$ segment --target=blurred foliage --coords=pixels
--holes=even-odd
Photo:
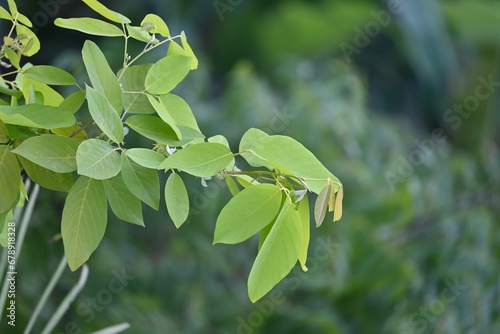
[[[254,239],[238,246],[211,245],[216,216],[230,192],[215,180],[204,189],[196,179],[187,187],[197,213],[178,231],[163,212],[158,214],[145,207],[146,229],[111,221],[102,244],[90,260],[90,280],[61,324],[59,333],[78,333],[63,328],[72,321],[84,333],[127,320],[132,326],[126,333],[236,333],[359,333],[500,333],[500,294],[498,258],[500,254],[499,220],[500,214],[499,95],[496,91],[455,129],[443,118],[447,110],[476,92],[478,76],[498,78],[498,1],[401,1],[410,11],[399,15],[347,65],[339,46],[340,42],[353,43],[356,25],[362,29],[372,18],[370,11],[382,9],[379,1],[243,1],[220,21],[211,1],[104,2],[131,16],[155,11],[174,27],[187,30],[195,50],[201,50],[199,67],[177,90],[188,100],[206,136],[223,133],[236,148],[236,140],[249,126],[291,136],[302,142],[342,180],[346,189],[343,220],[312,231],[310,250],[310,271],[304,275],[298,266],[275,290],[284,294],[276,304],[270,296],[253,306],[248,300],[245,285],[258,240]],[[61,199],[52,193],[42,192],[18,268],[18,323],[25,322],[62,253],[62,243],[50,239],[60,231]],[[136,277],[107,303],[91,322],[78,309],[88,298],[97,298],[113,278],[112,269],[122,270]],[[436,145],[409,174],[391,188],[386,179],[387,172],[397,173],[403,162],[420,149],[416,142],[431,139],[433,129],[445,129],[447,141]],[[62,64],[78,76],[83,67],[77,59],[82,42],[65,33],[48,48],[55,56],[42,62]],[[68,273],[42,316],[47,319],[57,303],[76,281],[79,273]],[[330,243],[331,254],[315,253],[320,245]],[[60,11],[80,10],[75,0]],[[49,26],[40,33],[54,34]],[[102,46],[111,53],[114,46]],[[63,50],[60,45],[76,47]]]

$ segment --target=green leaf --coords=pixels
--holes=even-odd
[[[7,10],[0,6],[0,19],[1,19],[10,20],[8,21],[12,20],[12,16],[10,14]]]
[[[74,125],[69,127],[52,129],[51,132],[62,136],[71,138],[79,142],[81,142],[87,139],[88,138],[87,133],[83,130],[81,125],[75,123]]]
[[[86,88],[89,111],[93,119],[98,126],[113,142],[118,143],[122,142],[124,138],[124,131],[121,119],[116,111],[106,97],[88,85]]]
[[[91,41],[86,41],[82,50],[83,60],[88,74],[94,89],[104,95],[109,101],[117,113],[121,116],[123,103],[122,100],[122,91],[117,78],[110,67],[104,55],[97,45]]]
[[[106,197],[104,187],[101,181],[81,176],[75,183],[69,192],[64,205],[62,216],[61,230],[65,253],[68,264],[71,270],[74,271],[87,261],[99,244],[103,237],[106,229],[107,221],[107,208]]]
[[[144,27],[146,23],[150,23],[151,26],[152,27],[146,30],[152,34],[159,34],[164,37],[170,37],[170,33],[168,28],[166,24],[162,18],[154,14],[148,14],[142,21],[140,25]]]
[[[216,135],[207,139],[207,141],[213,143],[217,143],[221,144],[225,146],[230,150],[230,146],[228,141],[224,136],[220,135]],[[224,169],[231,170],[232,170],[235,164],[235,160],[234,159],[228,164],[230,165],[225,166]]]
[[[10,140],[9,136],[9,132],[7,128],[4,123],[0,120],[0,144],[5,144],[9,142]]]
[[[321,191],[316,200],[315,204],[314,215],[316,223],[316,227],[322,226],[321,225],[325,217],[326,211],[328,206],[331,189],[332,186],[328,183]]]
[[[159,40],[155,38],[155,39],[151,40],[152,36],[150,34],[143,30],[143,28],[141,27],[126,25],[127,30],[130,37],[139,41],[147,43],[150,43],[154,45],[159,43]]]
[[[76,154],[79,144],[76,140],[66,137],[48,134],[29,138],[23,142],[17,147],[12,152],[17,154],[27,159],[40,166],[57,173],[71,173],[77,169],[76,158]]]
[[[310,190],[318,194],[324,187],[328,179],[334,181],[333,185],[337,191],[339,187],[340,181],[327,169],[322,164],[315,156],[300,143],[293,139],[286,136],[275,135],[262,138],[254,142],[251,146],[249,150],[255,157],[264,161],[275,169],[287,174],[290,174],[304,179]]]
[[[59,27],[79,31],[87,34],[99,36],[116,37],[120,37],[124,35],[123,31],[117,27],[104,21],[96,19],[90,18],[71,18],[69,19],[57,18],[54,22],[55,25]]]
[[[164,94],[159,97],[161,102],[168,112],[172,117],[175,121],[178,126],[183,126],[195,129],[195,130],[200,131],[199,127],[191,109],[185,100],[178,96],[173,94]]]
[[[71,188],[73,184],[73,179],[72,174],[68,173],[63,174],[54,172],[48,169],[42,167],[20,156],[18,158],[27,174],[32,181],[47,189],[55,191],[68,192]]]
[[[186,77],[190,70],[191,64],[191,58],[178,55],[171,55],[173,56],[168,56],[161,59],[153,65],[146,76],[145,87],[148,92],[152,94],[164,94],[168,93],[173,89]]]
[[[256,258],[250,273],[248,281],[248,291],[251,302],[255,302],[261,298],[289,273],[297,261],[302,243],[301,228],[301,224],[299,215],[295,209],[293,204],[287,203],[282,209],[272,228],[264,242]]]
[[[266,164],[266,161],[257,157],[251,153],[251,148],[254,143],[259,140],[263,138],[269,137],[269,135],[263,131],[255,128],[251,128],[247,130],[240,140],[239,151],[244,159],[248,162],[250,166],[257,167],[265,167],[272,170],[272,167],[268,164]]]
[[[15,154],[11,153],[10,148],[6,145],[0,145],[0,213],[9,210],[16,203],[19,196],[19,185],[21,181],[20,174],[20,167]]]
[[[183,149],[178,151],[166,159],[159,167],[159,169],[178,169],[195,176],[202,177],[212,176],[219,172],[231,163],[234,158],[229,148],[221,144],[215,143],[205,143],[207,142],[191,145]]]
[[[225,207],[221,211],[217,219],[213,243],[219,243],[234,244],[246,240],[272,222],[278,213],[280,208],[282,196],[280,188],[277,186],[269,184],[260,184],[244,189],[231,199]]]
[[[18,12],[17,16],[17,20],[22,24],[28,27],[33,27],[33,25],[29,18],[22,14]]]
[[[0,119],[6,124],[10,124],[31,127],[48,129],[72,126],[75,122],[75,118],[71,113],[54,107],[36,104],[28,104],[30,105],[14,106],[0,106]]]
[[[160,186],[157,171],[143,167],[129,160],[125,153],[122,153],[122,176],[126,186],[132,194],[152,208],[156,210],[159,210],[160,192]]]
[[[191,64],[191,70],[194,70],[198,68],[198,60],[189,44],[188,45],[187,38],[184,31],[182,31],[181,34],[181,42],[186,54],[186,56],[190,57],[192,61]]]
[[[132,129],[145,137],[155,141],[162,144],[167,145],[173,146],[178,140],[177,136],[172,128],[158,117],[142,115],[135,115],[127,118],[125,123]]]
[[[17,24],[16,29],[17,36],[25,35],[27,36],[26,38],[22,40],[22,42],[26,47],[23,52],[22,54],[28,57],[30,57],[37,53],[40,49],[40,42],[36,34],[27,27],[22,25],[18,25]]]
[[[29,68],[24,71],[25,76],[37,81],[50,85],[72,85],[76,84],[76,79],[69,73],[63,70],[53,66],[43,65],[35,66]]]
[[[65,111],[69,112],[72,114],[74,114],[80,109],[84,102],[86,97],[86,91],[84,90],[79,90],[67,96],[59,105],[58,108]]]
[[[235,196],[240,192],[240,190],[236,183],[231,176],[227,175],[225,178],[226,183],[232,195]]]
[[[309,206],[309,202],[307,193],[297,205],[298,207],[297,213],[298,212],[301,224],[302,236],[302,241],[299,254],[298,259],[301,265],[302,271],[308,271],[306,265],[308,250],[310,239],[310,219]]]
[[[83,0],[84,4],[85,3],[92,9],[99,14],[113,22],[126,24],[131,22],[129,19],[121,14],[111,10],[99,2],[95,0]]]
[[[174,55],[178,55],[187,56],[186,53],[186,52],[179,44],[172,40],[169,45],[167,52],[167,56]]]
[[[8,5],[9,9],[10,12],[12,16],[14,16],[19,13],[18,12],[17,6],[14,0],[7,0]]]
[[[115,176],[120,172],[121,166],[120,154],[114,150],[110,144],[102,140],[96,139],[90,139],[81,143],[78,148],[76,157],[78,169],[78,174],[101,180],[108,179]]]
[[[133,148],[126,151],[127,156],[136,163],[144,167],[152,169],[158,169],[159,165],[166,159],[165,156],[155,151],[149,149],[137,148]]]
[[[167,209],[170,217],[174,223],[178,229],[187,219],[189,212],[189,201],[188,194],[186,188],[182,179],[177,173],[172,173],[167,180],[165,188],[165,197]]]
[[[163,121],[169,125],[175,133],[178,139],[182,139],[182,134],[176,125],[174,120],[165,107],[165,106],[154,97],[148,94],[147,97],[152,106]]]
[[[123,73],[123,69],[119,71],[120,83],[123,90],[122,94],[123,98],[123,105],[126,112],[132,114],[152,114],[156,112],[150,103],[145,92],[145,88],[144,84],[148,72],[154,64],[144,64],[142,65],[136,65],[128,67]]]
[[[12,65],[17,69],[21,68],[20,67],[20,62],[18,54],[12,49],[8,47],[5,47],[4,50],[7,57]]]
[[[43,104],[47,106],[57,107],[64,99],[59,93],[49,86],[47,84],[37,81],[25,76],[21,73],[19,73],[16,79],[16,82],[21,89],[25,98],[27,104]],[[43,96],[43,103],[38,102],[32,97],[37,97],[38,94],[33,95],[33,91],[41,93]],[[30,66],[27,63],[22,69],[26,69]]]
[[[120,173],[117,176],[103,181],[108,201],[113,212],[119,219],[137,225],[144,226],[141,201],[131,193],[126,186]]]

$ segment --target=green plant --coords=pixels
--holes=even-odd
[[[14,68],[1,76],[0,90],[0,229],[5,230],[7,218],[24,190],[20,174],[22,169],[37,184],[51,190],[68,192],[62,214],[61,233],[68,265],[74,271],[86,262],[103,237],[107,225],[108,203],[115,215],[126,222],[144,226],[141,202],[158,211],[160,204],[160,185],[158,170],[170,172],[164,192],[168,212],[177,229],[185,222],[189,213],[189,199],[180,173],[205,179],[215,176],[226,181],[233,197],[222,210],[216,222],[214,243],[237,244],[260,232],[259,251],[249,276],[248,289],[250,299],[255,302],[290,272],[298,260],[305,271],[310,228],[308,191],[318,194],[314,209],[316,227],[320,226],[327,211],[334,211],[333,221],[341,219],[343,190],[339,180],[304,146],[290,137],[267,134],[257,129],[249,129],[241,139],[238,153],[232,153],[226,139],[221,135],[205,139],[189,106],[183,99],[170,92],[199,64],[184,33],[172,37],[165,22],[155,14],[148,14],[139,26],[133,26],[128,18],[107,8],[95,0],[83,0],[89,7],[112,23],[92,18],[55,19],[56,26],[80,31],[92,35],[124,38],[123,66],[115,75],[99,47],[93,41],[86,41],[81,53],[91,85],[80,86],[70,73],[53,66],[21,64],[22,58],[32,56],[40,49],[40,43],[30,28],[32,23],[17,10],[14,0],[8,0],[9,12],[0,6],[0,18],[10,20],[13,26],[0,49],[1,66]],[[151,148],[127,147],[125,137],[129,129],[152,141]],[[154,63],[139,63],[140,58],[152,50],[168,44],[167,55]],[[146,44],[143,51],[133,57],[128,51],[132,39]],[[74,86],[76,91],[64,98],[50,86]],[[236,158],[241,156],[251,167],[264,169],[243,171],[236,167]],[[90,114],[90,121],[78,122],[87,118],[86,111]]]

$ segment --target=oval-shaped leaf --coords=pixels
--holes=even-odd
[[[266,163],[266,161],[262,159],[259,159],[256,155],[251,152],[252,145],[257,141],[270,135],[259,129],[253,128],[249,128],[251,129],[247,130],[240,140],[239,151],[244,159],[248,162],[250,166],[257,167],[265,167],[272,170],[272,166]]]
[[[179,140],[182,139],[182,134],[181,132],[175,123],[174,119],[172,117],[163,104],[160,102],[154,97],[148,94],[147,97],[150,103],[162,120],[166,123],[172,128],[176,135]]]
[[[9,210],[16,203],[19,196],[19,186],[21,182],[20,173],[20,168],[17,160],[15,154],[11,153],[9,145],[0,145],[0,213]]]
[[[103,181],[108,201],[113,212],[119,219],[137,225],[144,226],[141,203],[140,200],[131,193],[126,186],[120,173],[117,176]]]
[[[178,139],[173,129],[167,124],[157,117],[144,115],[135,115],[127,118],[125,123],[132,129],[145,137],[155,141],[162,144],[167,145],[173,146],[177,143]]]
[[[65,173],[63,174],[54,172],[48,169],[42,167],[20,156],[18,158],[29,177],[32,181],[47,189],[55,191],[68,192],[71,188],[73,184],[73,178],[71,173]]]
[[[98,126],[113,142],[118,143],[122,142],[124,138],[124,131],[121,119],[116,111],[106,97],[88,85],[86,88],[89,111],[93,119]]]
[[[189,213],[189,200],[187,191],[183,181],[181,177],[177,173],[172,173],[167,180],[165,188],[165,199],[168,212],[170,217],[174,223],[177,229],[186,221]]]
[[[124,151],[121,158],[122,162],[122,176],[126,186],[132,194],[155,210],[159,210],[160,192],[160,186],[157,171],[143,167],[129,160]]]
[[[92,253],[96,249],[104,235],[107,223],[107,207],[105,191],[101,181],[95,180],[82,176],[75,183],[69,192],[64,205],[62,216],[61,230],[65,253],[68,264],[71,270],[74,271],[87,261]]]
[[[104,21],[92,18],[71,18],[69,19],[57,18],[54,22],[55,25],[59,27],[68,29],[75,30],[91,35],[113,37],[119,37],[124,35],[122,30],[115,26]]]
[[[31,127],[49,129],[72,126],[75,122],[74,116],[68,112],[55,107],[37,104],[28,104],[30,105],[14,106],[0,106],[0,119],[6,124],[10,124]]]
[[[42,135],[29,138],[21,143],[13,152],[45,168],[57,173],[71,173],[77,169],[76,158],[76,154],[79,144],[76,140],[66,137],[55,135]]]
[[[166,24],[162,18],[157,15],[153,14],[148,14],[142,21],[140,25],[144,27],[147,23],[152,27],[146,30],[152,34],[159,34],[164,37],[170,37],[170,33],[168,28]]]
[[[191,64],[191,70],[193,70],[197,69],[198,65],[198,60],[189,44],[188,45],[187,38],[184,31],[182,31],[181,34],[181,42],[186,54],[186,56],[190,57],[192,59]]]
[[[328,183],[321,191],[316,200],[315,205],[314,214],[316,225],[316,227],[322,226],[321,225],[325,217],[329,201],[329,198],[332,186]]]
[[[157,169],[159,166],[166,158],[165,156],[155,151],[149,149],[137,148],[133,148],[126,151],[127,156],[136,163],[144,167],[152,169]]]
[[[231,163],[234,158],[228,147],[218,143],[209,143],[205,142],[203,143],[195,144],[178,151],[169,157],[160,165],[158,169],[178,169],[195,176],[202,177],[207,177],[212,176],[219,172]]]
[[[27,27],[23,25],[16,25],[16,30],[17,36],[25,35],[27,37],[21,40],[22,44],[23,42],[24,48],[22,54],[28,57],[30,57],[37,53],[40,49],[40,42],[36,34]]]
[[[113,107],[118,115],[121,115],[123,102],[122,101],[122,91],[117,78],[109,65],[105,56],[96,44],[91,41],[86,41],[82,50],[82,56],[88,74],[94,89],[96,90],[106,97]]]
[[[333,185],[337,191],[339,187],[340,181],[308,150],[302,144],[287,136],[274,135],[259,139],[253,143],[249,150],[257,158],[262,159],[276,170],[299,177],[304,179],[310,190],[319,194],[324,187],[326,179],[330,179],[334,181]]]
[[[59,105],[58,108],[65,111],[69,112],[72,114],[74,114],[80,109],[84,102],[86,97],[86,91],[84,90],[79,90],[67,96]]]
[[[310,239],[310,212],[308,195],[306,194],[299,203],[297,203],[298,208],[297,209],[301,223],[302,241],[299,254],[298,259],[301,265],[303,271],[308,271],[306,265],[308,250]]]
[[[24,75],[32,79],[46,84],[53,85],[72,85],[76,84],[76,79],[69,73],[59,68],[53,66],[43,65],[35,66],[29,68],[24,71]]]
[[[87,4],[93,10],[109,20],[110,20],[117,23],[122,23],[126,24],[131,22],[130,19],[129,19],[121,14],[111,10],[96,0],[83,0],[83,2]]]
[[[143,64],[141,65],[137,65],[131,66],[124,71],[122,69],[118,74],[123,91],[122,93],[123,101],[123,106],[126,112],[130,114],[152,114],[156,112],[150,103],[145,92],[145,80],[148,72],[153,65],[154,64]]]
[[[248,293],[251,301],[255,302],[261,298],[289,273],[297,261],[302,243],[302,237],[301,224],[299,215],[295,209],[293,204],[287,203],[282,209],[272,228],[261,247],[251,270],[248,280]]]
[[[120,154],[114,150],[110,144],[102,140],[94,139],[90,139],[81,143],[78,148],[76,157],[78,169],[78,174],[83,175],[100,180],[108,179],[115,176],[120,172],[121,164]]]
[[[126,24],[127,31],[130,37],[139,41],[147,43],[150,43],[154,45],[159,43],[159,40],[155,38],[151,41],[152,37],[148,32],[144,31],[142,27],[133,26],[127,25]]]
[[[221,211],[217,219],[213,243],[219,243],[234,244],[246,240],[272,222],[279,212],[282,196],[280,188],[277,186],[269,184],[260,184],[244,189],[231,199],[225,207]]]
[[[146,76],[145,87],[148,92],[152,94],[164,94],[168,93],[178,85],[186,76],[189,72],[191,67],[191,58],[189,57],[178,55],[172,55],[163,58],[153,65]]]
[[[173,94],[164,94],[159,97],[161,102],[168,112],[172,117],[175,121],[178,126],[183,126],[195,129],[195,130],[200,131],[199,127],[191,109],[185,100],[178,96]]]
[[[341,186],[338,191],[335,199],[334,218],[333,220],[334,222],[340,220],[342,216],[342,211],[343,191],[343,186]]]

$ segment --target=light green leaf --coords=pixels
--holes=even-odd
[[[275,221],[274,219],[273,222],[272,222],[267,225],[260,231],[258,247],[258,251],[260,251],[260,250],[271,230],[274,225]]]
[[[171,55],[173,56],[168,56],[161,59],[153,65],[146,76],[145,87],[148,92],[152,94],[164,94],[168,93],[178,85],[186,76],[189,73],[191,65],[191,58],[178,55]]]
[[[170,37],[170,33],[168,28],[166,24],[162,18],[154,14],[148,14],[142,21],[140,25],[144,27],[146,23],[150,23],[152,27],[146,30],[150,33],[153,34],[159,34],[164,37]]]
[[[189,213],[189,201],[188,194],[186,188],[182,179],[177,173],[172,173],[167,180],[165,188],[165,197],[167,209],[170,217],[174,223],[177,229],[186,221]]]
[[[181,34],[181,42],[186,54],[186,56],[190,57],[192,59],[191,66],[191,70],[194,70],[198,68],[198,60],[189,44],[188,45],[187,38],[184,31],[182,31]]]
[[[4,50],[7,57],[12,65],[17,69],[21,68],[20,67],[19,57],[17,53],[12,49],[8,47],[5,47]]]
[[[62,216],[61,230],[65,253],[68,264],[71,270],[74,271],[87,261],[99,244],[103,237],[106,229],[107,221],[107,208],[106,197],[104,187],[101,181],[81,176],[75,183],[69,192],[64,205]]]
[[[256,258],[250,273],[248,281],[248,292],[250,300],[254,303],[261,298],[289,273],[297,261],[302,243],[302,234],[300,218],[292,203],[287,203],[282,209],[272,228],[264,242]]]
[[[14,106],[0,106],[0,119],[6,124],[10,124],[31,127],[48,129],[72,126],[75,122],[74,116],[69,112],[50,106],[35,104],[28,104],[30,105]]]
[[[43,96],[43,104],[48,106],[57,107],[64,99],[59,93],[49,86],[47,84],[37,81],[25,76],[19,72],[16,78],[16,82],[21,89],[26,101],[26,104],[37,104],[35,103],[42,104],[33,99],[33,97],[37,97],[38,94],[33,95],[33,91],[41,93]],[[27,63],[23,68],[25,70],[30,67]]]
[[[73,184],[73,178],[71,173],[65,173],[63,174],[54,172],[48,169],[42,167],[26,159],[19,155],[18,158],[29,177],[32,181],[47,189],[55,191],[68,192],[71,188]]]
[[[172,40],[169,45],[167,52],[167,56],[174,55],[178,55],[187,56],[186,53],[186,52],[179,44]]]
[[[28,27],[33,27],[33,25],[29,18],[22,14],[18,12],[17,15],[17,20],[22,24]]]
[[[69,127],[52,129],[51,132],[62,136],[71,138],[79,142],[83,142],[82,141],[87,139],[88,138],[87,133],[83,130],[81,125],[75,123],[74,125]]]
[[[272,170],[272,166],[266,163],[266,161],[257,157],[251,153],[251,148],[254,143],[262,138],[269,137],[269,135],[263,131],[259,129],[253,128],[249,128],[251,129],[247,130],[240,140],[239,151],[244,159],[248,162],[250,166],[257,167],[265,167]]]
[[[343,191],[343,186],[341,186],[338,191],[337,194],[335,201],[334,217],[333,221],[335,222],[341,219],[342,215],[342,211]]]
[[[93,119],[100,129],[115,143],[121,143],[124,138],[124,131],[121,119],[116,111],[106,97],[89,86],[86,86],[88,106]]]
[[[322,226],[321,225],[325,217],[327,208],[328,206],[331,189],[332,186],[328,183],[321,191],[316,200],[315,204],[314,215],[316,223],[316,227]]]
[[[59,105],[58,108],[62,110],[72,113],[70,114],[74,114],[80,109],[84,102],[86,97],[86,91],[84,90],[79,90],[67,96]]]
[[[146,95],[144,85],[148,71],[149,71],[153,64],[143,64],[141,65],[136,65],[128,67],[123,73],[123,68],[118,74],[123,91],[123,105],[126,112],[130,114],[152,114],[156,112],[151,105]]]
[[[221,144],[215,143],[205,143],[207,142],[191,145],[183,149],[178,151],[166,159],[159,167],[159,169],[178,169],[195,176],[202,177],[206,177],[214,175],[230,164],[234,158],[229,148]]]
[[[260,184],[244,189],[231,199],[225,207],[221,211],[217,219],[213,243],[219,243],[234,244],[246,240],[272,222],[278,213],[280,208],[282,196],[280,188],[277,186],[269,184]]]
[[[207,141],[213,143],[217,143],[221,144],[225,146],[230,150],[230,146],[228,141],[224,136],[220,135],[216,135],[207,139]],[[228,164],[230,165],[225,166],[224,169],[231,170],[232,170],[235,164],[235,160],[234,159]]]
[[[55,25],[59,27],[79,31],[87,34],[99,36],[116,37],[120,37],[124,35],[123,31],[117,27],[104,21],[96,19],[90,18],[71,18],[69,19],[57,18],[54,22]]]
[[[131,22],[129,19],[121,14],[111,10],[99,2],[95,0],[83,0],[84,4],[85,3],[92,9],[99,14],[113,22],[126,24]]]
[[[46,84],[53,85],[72,85],[76,84],[76,79],[69,73],[63,70],[53,66],[43,65],[38,66],[34,66],[29,68],[24,71],[24,75],[32,79]]]
[[[174,120],[165,107],[165,106],[154,97],[148,94],[147,97],[150,103],[162,120],[170,126],[175,133],[178,139],[182,139],[182,134],[176,125]]]
[[[254,142],[250,148],[250,152],[256,157],[263,160],[275,169],[304,179],[310,190],[318,194],[324,187],[328,179],[334,181],[333,185],[337,191],[341,182],[329,171],[322,164],[315,156],[300,143],[293,139],[286,136],[275,135],[262,138]]]
[[[27,37],[21,41],[26,46],[23,52],[23,55],[30,57],[37,53],[40,49],[40,42],[36,34],[27,27],[22,25],[17,25],[16,28],[16,32],[18,36],[22,35],[26,35]]]
[[[125,184],[132,194],[152,208],[156,210],[159,210],[160,192],[160,186],[157,171],[143,167],[129,160],[125,153],[122,153],[122,177]]]
[[[167,145],[173,146],[178,140],[177,136],[172,128],[158,117],[142,115],[135,115],[127,118],[125,123],[132,129],[145,137],[160,143]]]
[[[183,126],[195,129],[195,130],[200,131],[196,120],[191,109],[184,99],[178,96],[173,94],[164,94],[159,97],[161,102],[168,112],[172,117],[175,121],[178,126]]]
[[[157,169],[159,166],[166,158],[165,156],[155,151],[149,149],[137,148],[133,148],[126,151],[127,156],[136,163],[144,167],[152,169]]]
[[[297,205],[298,207],[297,212],[298,212],[301,224],[302,237],[302,241],[299,254],[298,259],[301,265],[302,270],[306,272],[308,269],[306,265],[308,250],[310,239],[310,223],[309,202],[307,193]]]
[[[113,212],[119,219],[137,225],[144,226],[141,201],[131,193],[126,186],[120,173],[117,176],[103,181],[108,201]]]
[[[81,143],[78,148],[76,157],[78,169],[78,174],[83,175],[100,180],[108,179],[115,176],[120,172],[121,166],[120,154],[114,150],[110,144],[102,140],[94,139],[90,139]]]
[[[15,154],[11,153],[9,145],[0,145],[0,213],[9,210],[16,203],[19,196],[19,185],[21,181],[20,174],[20,168]]]
[[[151,39],[151,35],[145,31],[141,27],[126,25],[127,30],[130,37],[142,42],[149,43],[150,43],[154,45],[159,43],[159,40],[155,38],[152,42]]]
[[[91,41],[86,41],[82,50],[83,60],[88,74],[94,89],[105,96],[119,115],[121,115],[123,102],[122,101],[122,91],[117,78],[110,67],[104,55],[97,45]]]
[[[76,153],[79,145],[78,141],[67,137],[47,134],[47,135],[34,136],[24,141],[17,147],[12,152],[17,154],[27,159],[40,166],[57,173],[71,173],[77,169],[76,158]]]
[[[225,178],[226,183],[232,195],[235,196],[240,192],[240,190],[238,186],[232,177],[232,176],[227,175]]]
[[[14,0],[7,0],[8,5],[9,9],[10,12],[12,16],[14,16],[19,13],[18,12],[17,6]]]
[[[12,20],[12,18],[10,14],[7,10],[0,6],[0,19],[1,19],[10,20],[8,21]]]

